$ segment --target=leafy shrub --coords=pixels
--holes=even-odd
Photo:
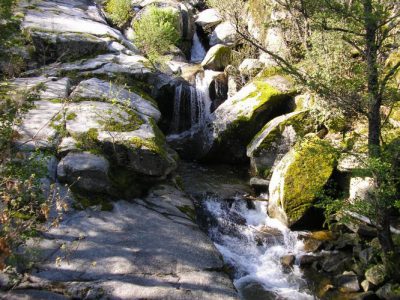
[[[150,6],[140,19],[134,22],[133,26],[135,33],[135,43],[147,56],[151,62],[156,62],[159,56],[169,50],[171,46],[179,44],[180,36],[178,29],[178,13],[170,9],[164,9],[154,6]]]
[[[106,5],[106,12],[108,13],[109,17],[114,24],[121,27],[122,26],[128,22],[132,15],[132,8],[131,1],[129,0],[109,0]]]

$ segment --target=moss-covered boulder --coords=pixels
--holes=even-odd
[[[278,219],[285,224],[290,226],[298,222],[312,205],[318,193],[322,190],[332,173],[335,161],[335,155],[332,146],[327,142],[315,136],[311,136],[298,143],[291,151],[287,153],[274,170],[269,187],[270,199],[268,210],[270,216]]]
[[[250,158],[252,170],[255,176],[256,175],[267,177],[270,175],[272,169],[293,146],[299,137],[302,137],[313,130],[313,125],[308,111],[298,111],[280,116],[275,118],[266,124],[263,128],[253,139],[247,147],[247,156]]]
[[[244,87],[232,97],[227,100],[216,109],[205,128],[203,138],[205,146],[206,159],[223,161],[228,162],[238,162],[246,160],[246,148],[252,139],[261,129],[267,122],[280,115],[290,112],[293,108],[293,96],[295,92],[290,81],[286,78],[281,76],[275,76],[267,78],[258,78]]]
[[[229,47],[219,44],[210,48],[201,64],[205,69],[209,69],[217,71],[222,71],[229,64],[231,56],[231,50]]]

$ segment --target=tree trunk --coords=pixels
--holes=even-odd
[[[368,116],[369,125],[368,132],[368,142],[369,156],[372,158],[379,158],[381,154],[380,149],[381,121],[380,112],[382,101],[379,91],[379,79],[377,63],[378,46],[377,41],[377,33],[378,27],[377,20],[373,10],[372,0],[363,0],[364,12],[366,51],[367,75],[369,103]],[[376,205],[378,211],[375,212],[377,217],[377,223],[378,238],[383,251],[385,265],[388,272],[394,271],[390,266],[395,250],[390,229],[390,225],[389,212],[387,208],[383,208]],[[376,184],[379,189],[381,179],[377,178]],[[379,201],[379,199],[375,199],[371,201]]]

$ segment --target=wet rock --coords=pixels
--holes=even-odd
[[[256,239],[263,244],[272,245],[283,242],[284,237],[281,231],[275,228],[270,227],[266,226],[264,226],[257,232]]]
[[[294,255],[286,255],[280,258],[281,265],[285,268],[283,269],[288,269],[292,268],[295,262],[296,258]]]
[[[229,64],[231,55],[231,50],[230,48],[226,46],[221,44],[217,44],[209,49],[206,55],[201,64],[203,68],[218,71],[223,71],[225,67]]]
[[[312,135],[309,139],[305,139],[289,152],[284,157],[275,168],[271,178],[271,182],[269,187],[270,201],[268,207],[268,211],[270,216],[278,219],[286,225],[291,226],[301,219],[307,211],[312,205],[318,192],[320,192],[332,174],[335,157],[332,146],[327,142],[322,140]]]
[[[355,273],[351,272],[344,272],[343,275],[340,275],[336,277],[336,284],[338,288],[341,292],[346,293],[350,292],[350,293],[354,292],[358,292],[360,290],[360,286],[357,275]]]
[[[400,284],[396,283],[387,283],[379,289],[378,290],[376,293],[381,299],[390,300],[399,300],[400,298]]]
[[[277,296],[276,294],[270,291],[265,290],[261,284],[256,282],[249,282],[251,283],[242,284],[244,285],[239,288],[239,292],[240,294],[242,299],[247,300],[274,300],[278,297]]]
[[[384,265],[380,264],[376,265],[375,265],[368,269],[365,273],[365,278],[371,283],[377,286],[381,285],[384,281],[386,277],[386,271]]]
[[[305,254],[307,255],[302,255],[299,259],[299,263],[300,267],[304,268],[305,267],[311,265],[315,262],[317,262],[323,260],[323,257],[315,255],[309,255]]]
[[[258,193],[267,192],[269,187],[270,181],[262,178],[256,177],[252,177],[250,180],[250,186]]]
[[[304,250],[307,252],[315,252],[320,248],[323,243],[323,241],[320,241],[315,239],[309,238],[307,238],[303,240],[304,246]]]

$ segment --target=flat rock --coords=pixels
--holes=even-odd
[[[22,23],[22,27],[25,31],[29,32],[37,52],[45,58],[60,60],[70,59],[98,52],[104,52],[108,51],[108,44],[113,41],[117,41],[135,51],[134,46],[117,30],[110,27],[107,23],[101,12],[94,2],[83,0],[59,0],[55,1],[43,0],[35,0],[33,1],[22,1],[20,7],[25,15]]]
[[[230,279],[221,270],[223,263],[217,250],[207,236],[184,214],[177,209],[183,205],[188,205],[191,201],[180,192],[170,187],[161,187],[154,190],[148,198],[130,203],[123,201],[116,202],[112,212],[103,212],[90,209],[76,213],[66,218],[57,228],[51,228],[40,241],[32,241],[31,245],[40,251],[42,257],[37,264],[37,270],[30,274],[29,281],[21,286],[26,288],[33,287],[48,290],[55,286],[64,286],[64,292],[79,298],[87,298],[89,289],[94,294],[102,292],[101,296],[110,299],[140,299],[147,298],[170,299],[238,299]]]
[[[24,78],[18,78],[12,81],[11,85],[16,87],[17,90],[21,91],[34,92],[35,88],[41,87],[37,94],[41,100],[53,100],[64,99],[68,97],[69,93],[70,86],[70,82],[69,78],[64,78],[50,77],[38,76],[40,77]]]
[[[147,100],[121,86],[95,78],[93,78],[80,82],[71,95],[72,99],[94,100],[101,101],[107,100],[108,102],[115,101],[129,105],[130,107],[143,114],[153,118],[157,122],[161,118],[161,114],[156,106]]]
[[[57,120],[61,115],[63,111],[63,104],[43,100],[43,101],[34,101],[34,107],[27,112],[23,117],[22,122],[16,129],[18,133],[17,145],[22,149],[26,150],[43,149],[56,147],[57,141],[57,131],[54,126],[59,123]]]

